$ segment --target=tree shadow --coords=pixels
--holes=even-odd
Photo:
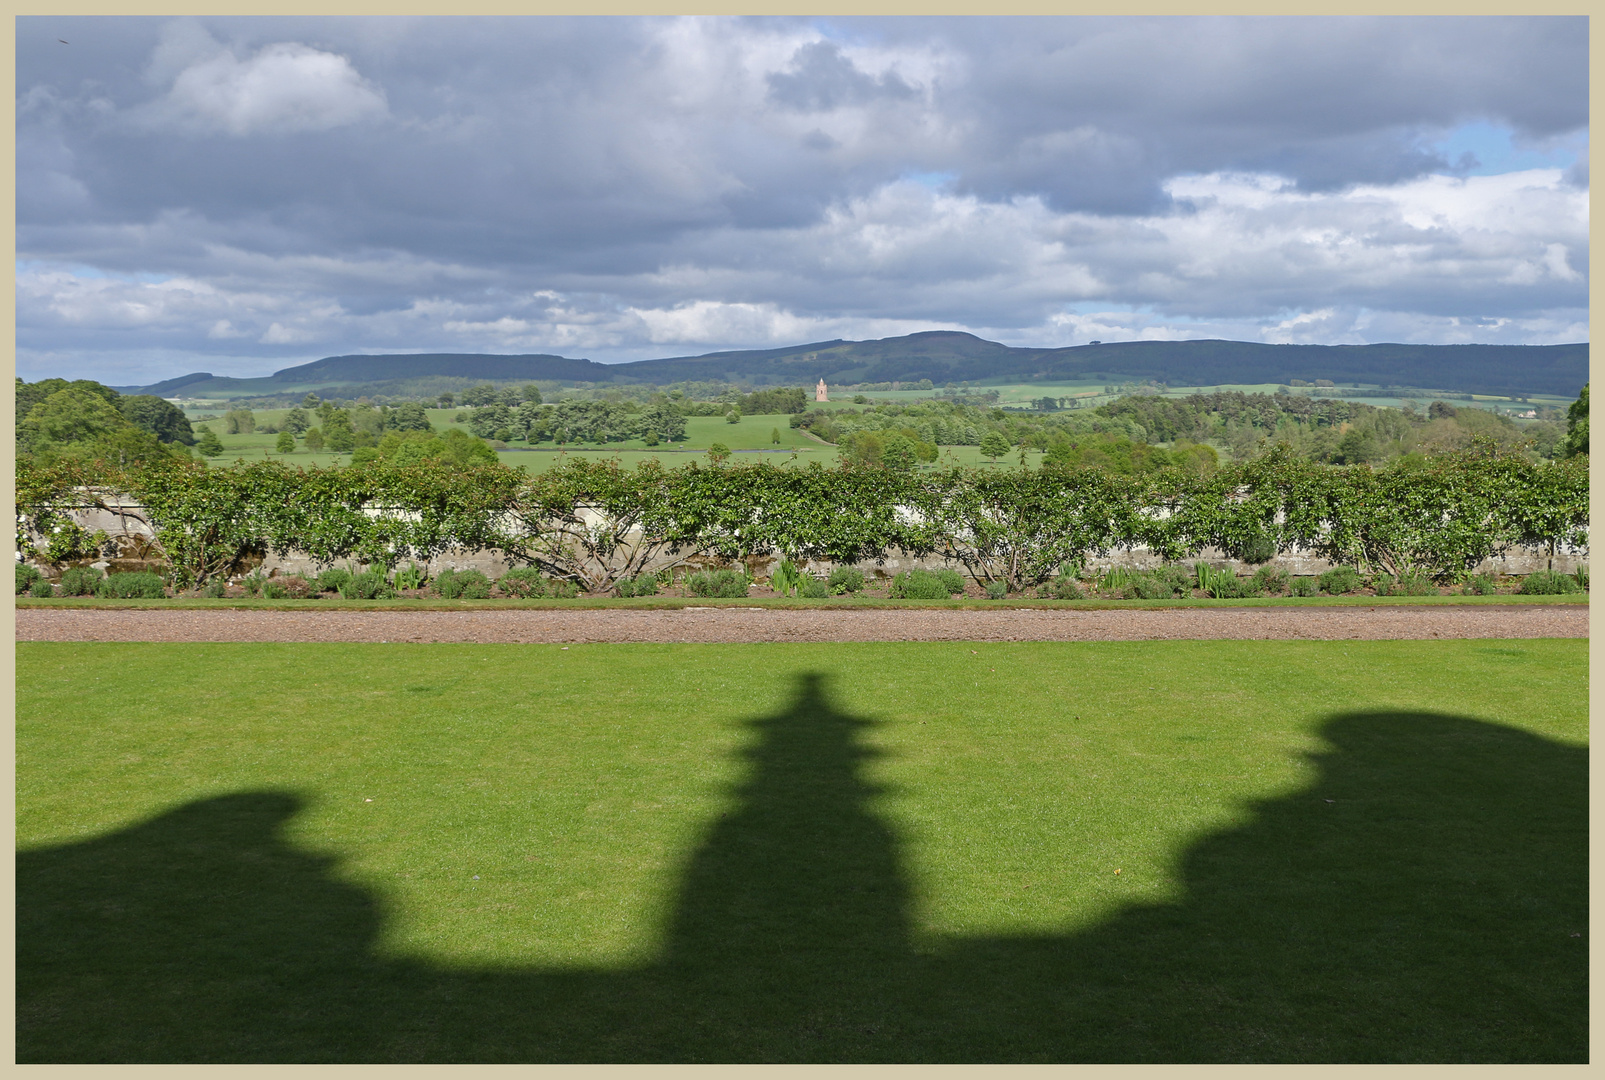
[[[660,959],[634,967],[580,971],[451,968],[379,956],[382,902],[333,876],[331,861],[290,846],[283,829],[303,805],[294,795],[260,790],[198,801],[114,834],[17,856],[18,1061],[1586,1061],[1586,890],[1587,751],[1477,720],[1424,713],[1348,713],[1326,722],[1318,779],[1309,789],[1259,805],[1250,824],[1206,838],[1181,856],[1186,893],[1178,902],[1127,908],[1093,929],[1059,935],[968,937],[914,946],[896,836],[871,810],[861,733],[871,723],[832,708],[820,676],[806,676],[785,712],[759,719],[736,809],[715,823],[685,869]]]

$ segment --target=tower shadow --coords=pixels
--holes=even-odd
[[[1130,907],[1084,932],[956,937],[915,950],[896,834],[874,813],[863,735],[872,722],[834,708],[819,675],[807,675],[782,713],[757,719],[735,808],[714,823],[685,867],[658,960],[638,966],[574,971],[451,967],[382,957],[375,948],[386,916],[380,899],[335,878],[330,861],[289,845],[283,828],[303,806],[294,795],[260,790],[201,800],[104,837],[20,853],[17,862],[18,1061],[1586,1061],[1587,1056],[1586,936],[1587,798],[1586,751],[1475,719],[1419,713],[1349,713],[1328,720],[1312,787],[1259,805],[1250,824],[1205,838],[1180,856],[1185,895],[1174,903]]]

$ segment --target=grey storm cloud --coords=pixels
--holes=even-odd
[[[1312,340],[1572,340],[1587,336],[1587,20],[1564,18],[1013,19],[255,18],[34,18],[17,23],[18,344],[23,373],[64,362],[159,376],[205,366],[255,371],[334,352],[427,349],[561,352],[607,360],[951,326],[1018,343],[1065,343],[1118,333]],[[1443,148],[1468,123],[1505,132],[1515,148],[1570,149],[1555,167],[1479,176],[1477,154]]]

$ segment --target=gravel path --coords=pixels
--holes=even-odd
[[[15,612],[17,641],[604,643],[612,642],[1058,641],[1176,639],[1411,639],[1588,637],[1587,605],[1494,606],[1096,610],[781,610],[769,609],[417,611],[344,611],[19,609]]]

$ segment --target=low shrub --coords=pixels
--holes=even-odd
[[[249,596],[259,596],[267,579],[264,573],[259,569],[242,579],[242,584]]]
[[[615,587],[618,597],[641,597],[657,595],[659,589],[655,575],[643,574],[633,579],[623,578],[616,583]]]
[[[1076,600],[1083,599],[1085,595],[1078,582],[1072,577],[1066,575],[1058,578],[1054,581],[1052,586],[1054,598],[1064,600]]]
[[[1132,576],[1129,582],[1121,591],[1122,599],[1166,599],[1176,597],[1177,591],[1171,583],[1151,573],[1139,573]]]
[[[496,582],[496,586],[504,595],[520,598],[539,598],[547,595],[547,582],[539,571],[532,567],[517,567],[510,570]]]
[[[1289,586],[1290,576],[1286,571],[1268,566],[1261,566],[1255,572],[1252,579],[1257,589],[1268,595],[1278,595],[1287,590]]]
[[[397,569],[394,576],[395,589],[411,591],[421,589],[427,578],[427,572],[413,561],[407,569]]]
[[[1486,574],[1472,574],[1462,583],[1461,590],[1464,595],[1492,595],[1496,593],[1495,581],[1492,575]]]
[[[831,572],[827,581],[830,593],[834,595],[841,595],[859,592],[865,587],[865,579],[863,573],[855,567],[838,567]]]
[[[824,580],[810,574],[805,574],[798,588],[799,595],[804,598],[817,599],[827,598],[832,595],[829,584]]]
[[[98,583],[103,576],[99,570],[92,567],[70,568],[63,573],[60,584],[61,596],[87,596],[93,594]]]
[[[478,570],[471,569],[466,571],[446,570],[436,576],[435,587],[441,598],[448,599],[488,599],[490,595],[490,579]]]
[[[1362,586],[1362,580],[1355,568],[1339,565],[1319,575],[1318,582],[1320,589],[1330,595],[1341,595],[1357,591]]]
[[[548,595],[554,598],[563,599],[572,599],[579,596],[580,590],[576,582],[565,579],[553,579],[548,582]]]
[[[1173,591],[1173,595],[1182,596],[1188,595],[1193,585],[1194,576],[1187,567],[1180,564],[1168,563],[1148,572],[1156,579],[1169,585]]]
[[[783,596],[793,595],[801,585],[804,574],[796,564],[789,560],[781,560],[777,565],[771,575],[771,589]]]
[[[1589,591],[1589,576],[1587,566],[1579,566],[1573,575],[1574,579],[1583,591]]]
[[[262,585],[262,596],[267,599],[285,599],[289,597],[289,592],[282,582],[277,580],[269,580]]]
[[[1206,592],[1211,598],[1221,599],[1254,597],[1260,595],[1260,588],[1254,578],[1240,576],[1230,569],[1200,563],[1195,565],[1194,569],[1199,588]]]
[[[397,594],[381,570],[369,570],[355,575],[339,589],[342,598],[364,600],[394,598]],[[478,577],[484,584],[484,596],[489,597],[489,583],[482,573]]]
[[[30,583],[27,594],[34,598],[50,598],[56,595],[54,586],[46,579],[41,576]]]
[[[987,583],[985,587],[986,598],[993,600],[1001,600],[1007,598],[1007,586],[1005,582],[995,580]]]
[[[161,598],[165,596],[165,589],[161,578],[154,573],[148,571],[111,574],[97,583],[95,595],[106,598]]]
[[[340,568],[332,568],[319,573],[314,581],[313,588],[317,593],[336,592],[341,592],[354,576],[349,570]]]
[[[31,564],[19,563],[16,566],[16,588],[15,595],[30,594],[29,590],[34,583],[41,580],[43,576],[39,570]]]
[[[1546,570],[1540,570],[1526,576],[1517,591],[1521,595],[1550,595],[1569,594],[1583,592],[1582,588],[1573,576]]]
[[[208,598],[223,598],[227,596],[227,582],[221,578],[212,578],[202,587],[201,596]]]
[[[1437,595],[1438,590],[1435,585],[1427,575],[1419,572],[1403,575],[1392,585],[1392,595],[1411,596],[1418,596]]]
[[[946,599],[964,591],[963,578],[954,570],[945,568],[935,572],[916,569],[899,573],[893,578],[889,593],[890,598],[925,599]]]
[[[1293,577],[1288,584],[1289,596],[1302,597],[1316,596],[1319,592],[1319,586],[1315,577]]]
[[[708,598],[743,598],[747,596],[750,582],[744,571],[729,569],[720,569],[711,571],[701,571],[688,575],[685,580],[685,588],[694,596]]]

